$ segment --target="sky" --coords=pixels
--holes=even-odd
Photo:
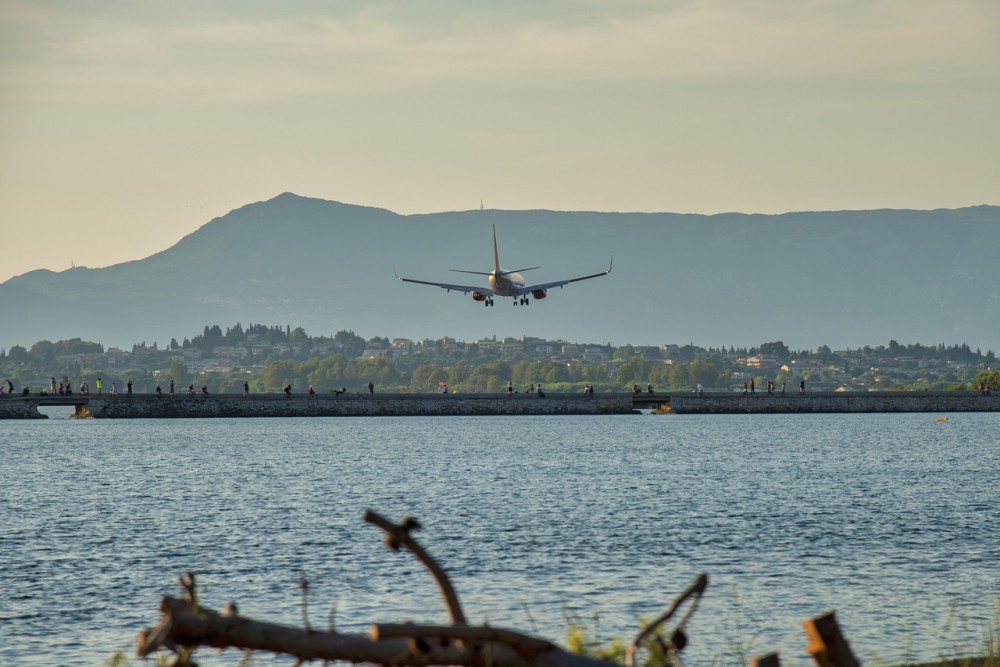
[[[0,281],[39,268],[100,267],[150,256],[229,210],[288,191],[406,214],[487,208],[715,213],[892,208],[929,209],[1000,203],[1000,1],[984,0],[513,0],[504,3],[395,0],[378,2],[233,0],[158,2],[135,0],[0,0]]]

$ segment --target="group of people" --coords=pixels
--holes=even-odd
[[[64,376],[61,382],[57,382],[55,377],[51,377],[48,389],[43,389],[39,394],[43,396],[73,396],[73,391],[69,378]],[[14,394],[14,385],[11,379],[5,379],[0,384],[0,397]],[[78,390],[81,395],[89,396],[91,392],[89,381],[84,380],[79,386]],[[102,377],[97,377],[95,382],[97,396],[103,396],[104,383]],[[109,395],[115,398],[118,394],[117,381],[112,381]],[[126,394],[130,397],[133,393],[133,379],[128,379],[126,383]],[[156,398],[162,398],[164,392],[161,384],[156,384],[154,391]],[[194,397],[198,394],[193,383],[187,386],[188,397]],[[176,385],[172,378],[168,386],[169,397],[174,397]],[[242,388],[244,398],[249,397],[250,391],[249,383],[245,381]],[[290,397],[292,392],[292,385],[287,383],[282,389],[286,397]],[[315,397],[317,393],[311,383],[307,390],[308,397]],[[369,396],[374,396],[374,383],[370,380],[367,386]],[[347,392],[346,387],[333,390],[334,396],[339,396]],[[203,385],[200,390],[200,395],[206,398],[209,394],[207,386]],[[23,394],[30,395],[29,387],[24,387]]]
[[[168,386],[169,388],[169,396],[174,398],[175,388],[175,382],[171,379]],[[189,397],[194,397],[196,393],[193,383],[188,385],[187,392]],[[160,385],[157,385],[154,391],[157,398],[161,398],[163,393]],[[208,393],[207,386],[202,385],[201,392],[202,396],[207,397]],[[128,388],[128,394],[131,395],[131,381],[129,381]]]
[[[306,393],[309,398],[316,398],[317,393],[312,384],[309,384]],[[288,383],[283,387],[283,392],[287,398],[290,398],[292,394],[292,384]],[[346,386],[341,388],[333,390],[334,396],[339,396],[347,392]],[[249,396],[249,387],[247,383],[244,383],[244,397]],[[369,390],[370,394],[373,393],[373,385],[369,384]]]
[[[774,380],[768,380],[766,387],[767,395],[771,396],[775,395],[776,390],[776,386]],[[781,395],[784,396],[785,392],[785,384],[783,381],[781,388]]]
[[[64,375],[62,381],[57,384],[55,377],[51,377],[48,391],[42,390],[39,395],[46,396],[50,395],[67,396],[73,396],[73,391],[72,386],[68,377]],[[84,380],[78,387],[78,391],[81,395],[90,396],[90,385],[88,381]],[[103,388],[102,380],[98,377],[97,381],[98,393],[100,394]],[[27,388],[25,388],[25,395],[28,394]]]
[[[752,377],[748,383],[744,381],[743,388],[743,396],[754,395],[756,387],[755,381]],[[767,380],[766,391],[768,396],[773,396],[777,395],[776,383],[772,380]],[[799,395],[804,395],[805,391],[805,380],[803,377],[799,384]],[[785,397],[786,383],[782,381],[780,389],[780,396]],[[699,395],[701,395],[701,386],[699,383]]]
[[[56,379],[52,376],[48,391],[42,390],[39,395],[46,396],[50,395],[71,396],[73,392],[69,379],[65,377],[57,384]],[[79,385],[79,393],[85,396],[89,396],[91,392],[89,382],[85,380]],[[103,396],[104,383],[102,377],[97,377],[95,383],[97,391],[97,396]],[[129,378],[126,382],[126,396],[133,396],[133,380]],[[112,381],[109,396],[114,397],[118,396],[117,381]],[[175,382],[172,378],[169,383],[169,396],[173,397],[175,393]],[[189,397],[193,397],[197,394],[192,382],[187,388]],[[161,398],[163,394],[162,387],[158,384],[155,388],[154,392],[157,398]],[[200,392],[206,398],[209,394],[207,386],[203,385]],[[249,384],[244,382],[244,397],[249,395]],[[10,387],[9,392],[13,392],[13,386],[8,379],[6,383]],[[3,395],[3,385],[0,383],[0,395]],[[28,396],[29,390],[25,388],[24,394]]]
[[[73,396],[73,391],[71,383],[67,376],[63,376],[63,380],[57,383],[55,377],[50,377],[49,389],[40,391],[38,395],[45,396],[55,395],[62,396]],[[91,392],[89,381],[85,380],[79,385],[78,390],[81,395],[89,396]],[[103,396],[103,378],[97,377],[95,383],[98,396]],[[113,381],[110,396],[117,396],[117,383]],[[127,394],[132,395],[132,379],[127,380]],[[24,390],[24,395],[30,394],[26,386]]]
[[[542,386],[540,383],[536,386],[533,382],[529,387],[526,393],[536,395],[540,398],[546,396],[542,390]],[[513,384],[511,379],[508,379],[506,386],[506,392],[508,397],[512,396],[514,392]]]
[[[73,396],[72,385],[68,377],[64,376],[61,382],[57,382],[55,377],[51,377],[48,388],[40,391],[39,396]],[[7,394],[13,394],[13,384],[9,378],[0,384],[0,396]],[[89,381],[85,380],[78,386],[78,391],[81,395],[89,396],[91,392]],[[103,396],[103,379],[99,376],[95,382],[98,396]],[[126,392],[130,397],[133,392],[133,381],[129,378],[126,383]],[[116,397],[118,393],[117,388],[117,382],[113,381],[109,395]],[[23,395],[30,395],[30,390],[27,386],[23,388]],[[170,394],[173,395],[174,389],[174,383],[171,379],[170,386]],[[162,394],[161,388],[157,385],[156,392],[158,396]]]

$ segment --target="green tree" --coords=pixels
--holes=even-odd
[[[419,393],[437,390],[437,382],[448,382],[446,371],[436,364],[431,364],[416,368],[411,376],[409,387],[411,391]]]
[[[459,364],[447,369],[448,373],[448,379],[446,380],[449,384],[449,386],[455,388],[462,387],[464,391],[464,384],[472,374],[473,367],[467,364]]]
[[[633,346],[629,344],[626,344],[615,349],[613,353],[613,359],[628,360],[634,356],[634,350]]]
[[[675,390],[691,389],[693,386],[690,370],[690,364],[676,363],[671,366],[669,374],[669,388]]]
[[[765,355],[769,355],[777,357],[781,359],[787,359],[790,355],[789,348],[781,341],[775,341],[777,342],[764,343],[759,346],[760,354]]]
[[[538,375],[538,370],[539,366],[538,362],[527,360],[521,360],[515,364],[512,370],[512,380],[515,385],[528,384],[532,383]]]
[[[1000,390],[1000,370],[985,370],[978,373],[973,380],[973,387],[976,388],[984,386],[991,390]]]
[[[261,386],[264,391],[279,391],[283,389],[285,385],[294,381],[295,377],[295,361],[290,360],[281,360],[268,365],[260,372],[259,378]]]
[[[357,373],[357,377],[365,384],[370,381],[383,388],[397,385],[401,379],[401,375],[397,372],[391,359],[382,357],[364,360],[358,360]]]
[[[364,351],[366,345],[366,341],[362,337],[358,336],[352,331],[341,330],[336,333],[334,337],[334,341],[342,346],[343,352],[347,357],[356,357],[361,355]]]
[[[348,377],[348,370],[349,362],[348,358],[341,354],[334,354],[319,360],[307,375],[307,384],[312,384],[317,391],[323,391],[345,387],[349,384]]]
[[[692,361],[700,355],[705,353],[707,350],[692,344],[688,344],[680,347],[671,357],[677,361],[688,362]]]
[[[552,364],[546,372],[545,382],[550,385],[559,383],[572,381],[572,377],[568,368],[562,364]]]
[[[691,383],[695,385],[699,383],[705,386],[711,386],[717,378],[719,371],[716,365],[711,361],[704,358],[694,360],[690,365],[688,372]]]
[[[649,383],[653,384],[655,387],[667,389],[671,386],[670,375],[672,369],[672,365],[656,364],[651,370],[649,376]]]
[[[656,365],[654,362],[641,356],[635,356],[619,366],[616,376],[616,380],[620,387],[630,388],[634,384],[644,385],[652,381],[651,374]]]
[[[521,368],[515,367],[514,372],[514,382],[519,385],[525,385],[536,384],[544,382],[549,373],[554,370],[563,371],[567,369],[565,363],[539,360],[539,361],[530,362]]]
[[[493,360],[474,368],[466,382],[467,391],[480,392],[491,392],[498,391],[501,387],[505,387],[507,380],[512,378],[512,368],[505,360]]]
[[[185,387],[192,382],[194,378],[188,370],[186,364],[182,361],[178,360],[173,362],[166,373],[165,380],[168,386],[171,380],[175,381],[175,385],[178,389]]]
[[[28,352],[33,363],[39,366],[46,367],[54,367],[56,354],[55,345],[46,339],[35,343]],[[11,348],[11,354],[15,349]]]
[[[217,346],[224,344],[224,335],[219,325],[214,325],[210,327],[206,325],[200,338],[196,336],[192,343],[194,346],[199,348],[206,352],[211,352]]]
[[[249,380],[249,374],[242,371],[231,371],[218,376],[215,382],[215,391],[219,393],[242,393],[243,389],[243,383]]]

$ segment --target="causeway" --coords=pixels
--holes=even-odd
[[[832,392],[790,393],[784,396],[759,393],[745,396],[738,392],[674,393],[600,393],[590,396],[577,393],[515,394],[511,395],[483,394],[318,394],[314,396],[274,394],[222,394],[205,396],[138,394],[129,395],[10,396],[0,399],[0,419],[38,419],[47,417],[39,408],[49,406],[72,406],[76,418],[116,419],[185,418],[383,416],[577,415],[655,413],[664,414],[843,413],[916,412],[1000,412],[1000,404],[993,396],[976,391],[924,392]]]

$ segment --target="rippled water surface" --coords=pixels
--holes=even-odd
[[[336,624],[343,631],[363,631],[372,621],[448,621],[429,575],[408,555],[385,550],[380,532],[360,520],[367,507],[396,520],[409,513],[425,524],[418,538],[450,573],[471,621],[522,629],[562,642],[568,617],[577,617],[598,637],[633,635],[641,619],[656,616],[701,571],[710,575],[708,594],[690,626],[689,665],[732,664],[731,645],[743,641],[752,655],[780,651],[783,664],[807,665],[802,620],[834,608],[854,650],[865,663],[902,661],[980,652],[1000,583],[1000,415],[953,414],[948,423],[934,423],[935,414],[819,415],[411,418],[0,422],[0,664],[101,665],[118,649],[131,655],[138,630],[156,624],[161,596],[176,593],[178,573],[195,570],[210,608],[235,600],[246,617],[300,625],[300,576],[310,581],[312,624],[325,627],[334,604]],[[200,651],[202,665],[237,665],[239,654]]]

